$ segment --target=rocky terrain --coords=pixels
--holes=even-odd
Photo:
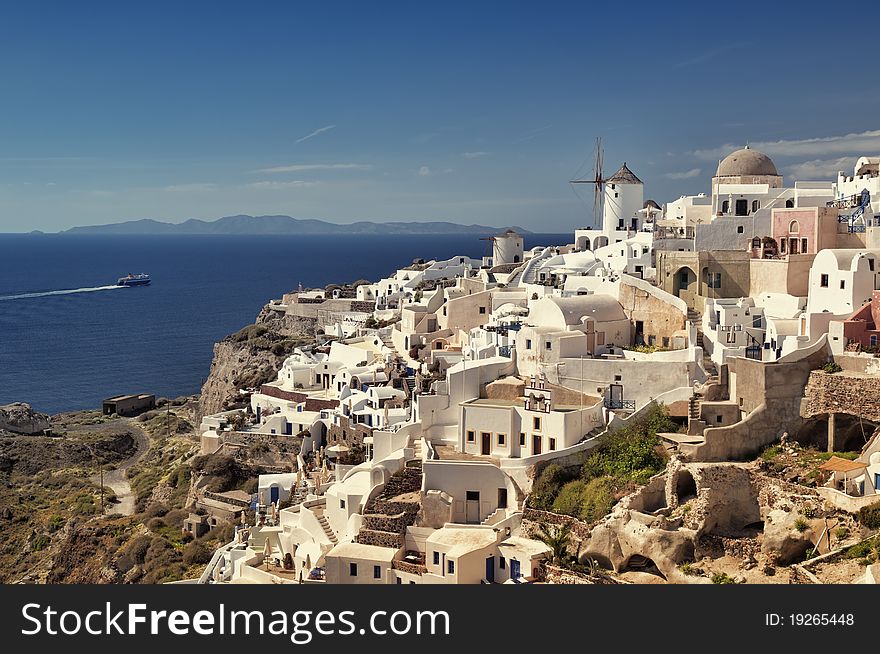
[[[199,416],[206,415],[229,409],[242,407],[244,403],[240,389],[258,388],[261,384],[274,379],[287,356],[298,346],[313,343],[315,334],[315,321],[283,315],[269,309],[267,304],[257,317],[254,324],[246,327],[215,344],[210,372],[201,390],[199,405]]]

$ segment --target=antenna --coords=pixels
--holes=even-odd
[[[604,151],[601,137],[596,137],[596,144],[595,162],[593,174],[593,179],[581,179],[571,180],[569,184],[592,184],[594,188],[593,205],[593,217],[594,225],[598,227],[600,225],[603,207],[605,178],[603,169]]]

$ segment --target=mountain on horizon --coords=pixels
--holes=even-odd
[[[164,222],[152,219],[143,219],[103,225],[81,226],[58,232],[64,234],[170,235],[284,235],[289,234],[312,235],[349,234],[403,235],[472,233],[477,234],[493,234],[512,229],[522,234],[533,233],[518,226],[496,227],[481,225],[465,225],[442,221],[420,222],[379,222],[363,221],[347,224],[340,224],[314,219],[297,219],[284,215],[256,216],[236,215],[224,217],[211,221],[192,219],[179,223]]]

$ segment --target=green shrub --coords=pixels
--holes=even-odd
[[[31,544],[31,549],[35,552],[40,551],[46,548],[51,542],[50,536],[43,534],[39,534],[34,537]]]
[[[188,544],[183,551],[183,561],[186,565],[205,564],[209,562],[213,553],[203,542],[195,541]]]
[[[832,361],[827,363],[822,366],[822,370],[826,373],[831,374],[837,373],[842,371],[842,367],[837,363]]]
[[[713,584],[737,584],[736,580],[731,577],[726,573],[716,573],[712,575],[711,580]]]
[[[875,537],[856,544],[848,548],[844,552],[844,557],[848,559],[856,559],[868,557],[872,552],[874,548],[880,545],[880,541],[877,540],[877,537]]]
[[[542,510],[551,510],[557,495],[560,491],[562,486],[576,476],[576,472],[564,469],[556,463],[551,463],[542,469],[533,485],[532,492],[529,498],[529,505],[534,508]]]
[[[798,517],[794,523],[794,527],[798,532],[802,533],[808,529],[809,524],[803,517]]]
[[[50,517],[48,523],[48,529],[50,533],[54,533],[60,529],[64,526],[66,522],[65,518],[57,514]]]
[[[781,452],[781,447],[778,445],[773,445],[768,447],[761,452],[760,457],[764,460],[770,462],[774,460]]]
[[[873,505],[862,507],[857,514],[857,518],[860,524],[870,529],[876,529],[880,528],[880,503]]]
[[[840,527],[835,530],[835,536],[838,540],[842,540],[848,537],[850,533],[849,529],[846,527]]]

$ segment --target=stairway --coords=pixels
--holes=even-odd
[[[338,539],[330,526],[328,520],[323,514],[315,515],[324,532],[328,538],[334,545],[338,543]]]
[[[414,458],[419,461],[423,460],[424,450],[424,442],[423,438],[419,438],[415,440],[413,448],[414,448]]]
[[[412,398],[415,393],[416,383],[415,378],[411,377],[403,377],[402,381],[405,387],[406,392],[408,393],[408,397]]]

